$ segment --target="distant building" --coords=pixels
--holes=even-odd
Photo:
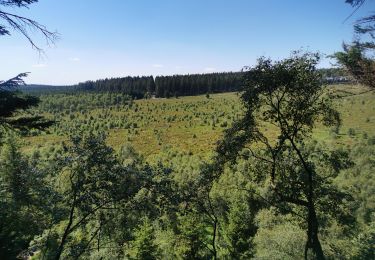
[[[349,77],[343,76],[339,76],[335,77],[325,77],[323,80],[324,82],[328,84],[345,83],[351,82],[351,79]]]

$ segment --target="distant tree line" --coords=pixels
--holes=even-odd
[[[135,98],[144,98],[148,93],[150,94],[155,91],[155,82],[152,76],[132,77],[128,76],[128,77],[104,79],[93,81],[87,81],[79,84],[75,86],[75,89],[79,91],[84,91],[107,92],[114,92],[127,94]]]
[[[165,76],[145,76],[110,78],[102,79],[94,81],[88,81],[69,86],[28,85],[27,87],[23,87],[22,90],[33,94],[44,93],[55,93],[84,92],[88,91],[93,92],[102,92],[121,93],[137,99],[155,97],[167,98],[171,97],[199,95],[213,93],[219,93],[240,91],[243,81],[243,72],[222,72],[220,73],[196,74]],[[324,83],[329,84],[341,83],[350,81],[350,79],[344,71],[338,68],[327,68],[318,70],[322,76]]]
[[[151,76],[133,77],[115,78],[92,81],[86,81],[75,86],[76,90],[107,92],[122,92],[136,98],[146,98],[154,95],[157,97],[165,97],[195,95],[210,93],[219,93],[239,90],[241,83],[241,72],[225,72],[223,73],[197,74],[187,75],[157,76],[155,79]]]
[[[28,84],[26,85],[22,85],[18,86],[19,90],[25,93],[31,94],[35,96],[38,96],[42,94],[57,94],[61,93],[62,94],[69,93],[75,91],[75,89],[73,85],[55,85],[35,84]]]
[[[156,84],[155,95],[158,97],[185,96],[194,95],[199,95],[209,93],[220,93],[225,92],[238,91],[242,84],[242,72],[225,72],[223,73],[197,74],[187,75],[159,76],[155,78],[155,86]]]

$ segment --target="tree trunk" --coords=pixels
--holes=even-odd
[[[315,258],[319,260],[324,260],[325,258],[320,242],[318,236],[318,228],[319,230],[318,222],[315,210],[315,207],[312,201],[309,201],[308,206],[308,224],[307,237],[308,235],[307,241],[305,247],[305,259],[307,260],[308,254],[308,250],[311,248]]]
[[[74,212],[75,208],[75,198],[73,204],[73,205],[71,208],[69,217],[69,221],[67,227],[66,227],[59,246],[56,253],[55,260],[59,260],[60,258],[65,244],[68,236],[71,230],[70,229],[73,223]]]
[[[217,258],[216,242],[217,226],[217,219],[215,215],[214,217],[214,222],[213,229],[214,227],[213,234],[212,244],[213,250],[213,259],[216,260]]]
[[[318,236],[319,227],[318,220],[316,214],[314,202],[314,181],[313,176],[314,174],[312,170],[305,159],[304,159],[303,155],[294,142],[292,138],[288,138],[297,154],[304,168],[308,175],[308,191],[306,195],[307,197],[308,220],[307,241],[305,247],[305,259],[307,260],[308,254],[308,249],[312,249],[315,258],[319,260],[324,260],[325,258]]]

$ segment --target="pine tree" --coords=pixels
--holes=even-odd
[[[152,224],[148,218],[144,218],[142,222],[139,227],[135,230],[134,235],[135,237],[131,244],[131,257],[135,259],[140,259],[151,260],[158,259],[158,249],[155,243],[155,239],[154,230]]]

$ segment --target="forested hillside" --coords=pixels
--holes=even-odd
[[[344,0],[350,11],[344,23],[359,13],[363,16],[354,21],[354,35],[351,42],[342,44],[342,50],[326,56],[323,52],[335,50],[342,41],[339,35],[340,20],[347,10],[336,1],[323,4],[319,1],[217,1],[213,0],[165,1],[76,1],[44,1],[31,14],[28,8],[39,0],[0,0],[0,37],[19,33],[42,58],[44,51],[39,44],[40,37],[52,48],[61,35],[33,19],[34,15],[62,27],[67,36],[61,50],[51,50],[51,59],[35,62],[15,41],[7,39],[1,47],[2,63],[7,64],[0,72],[14,75],[0,80],[0,259],[49,260],[73,259],[108,260],[117,259],[136,260],[181,259],[216,260],[220,259],[323,260],[338,259],[375,260],[375,17],[373,7],[363,10],[371,0]],[[256,55],[270,53],[275,57],[283,56],[291,48],[308,42],[323,49],[313,52],[300,49],[281,59]],[[57,82],[62,86],[25,85],[30,76],[33,82]],[[159,75],[117,77],[81,82],[88,78],[100,78],[106,75],[125,75]],[[202,73],[225,69],[234,70],[246,62],[241,72]],[[337,62],[336,67],[320,68],[328,60]],[[20,68],[31,68],[33,72],[19,72]]]
[[[98,214],[89,215],[88,222],[68,231],[69,236],[65,245],[62,258],[77,256],[110,259],[126,256],[130,258],[142,259],[151,258],[207,258],[211,256],[214,223],[211,214],[217,217],[217,236],[215,240],[217,258],[251,258],[296,259],[303,258],[305,232],[299,218],[276,207],[269,206],[270,199],[263,187],[255,188],[253,178],[259,166],[249,157],[250,151],[245,149],[242,156],[234,165],[227,168],[211,189],[209,198],[213,209],[207,203],[201,169],[203,163],[211,158],[216,142],[222,138],[223,131],[240,118],[244,111],[235,93],[180,98],[141,100],[134,101],[119,94],[101,93],[82,93],[80,94],[47,94],[40,96],[41,104],[31,113],[46,115],[57,122],[46,131],[34,130],[22,139],[11,133],[2,138],[1,152],[2,160],[1,173],[9,178],[5,183],[18,180],[10,177],[12,173],[23,183],[20,190],[13,190],[10,185],[4,190],[9,198],[3,204],[2,216],[8,223],[8,229],[2,230],[1,237],[8,242],[4,246],[10,249],[5,257],[18,254],[33,255],[37,259],[43,257],[53,258],[63,230],[66,226],[72,204],[71,192],[79,188],[82,192],[81,197],[90,196],[75,207],[74,224],[91,211],[91,207],[98,207]],[[340,85],[332,87],[336,94],[342,96],[336,103],[342,117],[342,125],[339,129],[320,126],[312,133],[315,140],[310,144],[318,151],[326,146],[342,149],[354,164],[335,178],[334,183],[352,196],[350,212],[357,222],[347,219],[349,226],[338,226],[330,217],[321,229],[325,231],[321,237],[325,253],[331,258],[344,257],[370,256],[371,252],[368,246],[373,242],[373,180],[371,173],[375,170],[371,158],[374,153],[375,136],[374,99],[371,93],[355,95],[364,91],[361,86]],[[78,173],[85,178],[71,186],[66,180],[69,174]],[[117,207],[110,210],[100,198],[110,199]],[[270,138],[276,136],[277,131],[269,126],[264,126]],[[105,188],[107,181],[119,183],[115,188]],[[17,202],[17,196],[28,199],[25,203]],[[103,171],[111,180],[101,180]],[[59,222],[51,230],[51,223]],[[100,237],[94,232],[100,228]],[[100,134],[107,133],[107,139]]]
[[[269,259],[298,259],[318,255],[317,259],[330,258],[369,259],[373,256],[374,220],[373,163],[371,159],[374,152],[374,93],[359,85],[322,85],[322,74],[314,67],[320,57],[309,53],[301,55],[297,54],[288,59],[276,62],[259,58],[257,66],[244,73],[243,91],[235,93],[135,100],[129,95],[112,91],[87,91],[40,94],[38,98],[26,96],[17,91],[8,93],[25,102],[25,107],[39,105],[22,113],[11,112],[3,115],[0,146],[1,206],[0,216],[7,225],[0,228],[0,257],[6,259],[17,257],[39,259],[228,259],[264,258]],[[24,125],[42,118],[50,123],[37,127]],[[14,78],[16,83],[23,78]]]

